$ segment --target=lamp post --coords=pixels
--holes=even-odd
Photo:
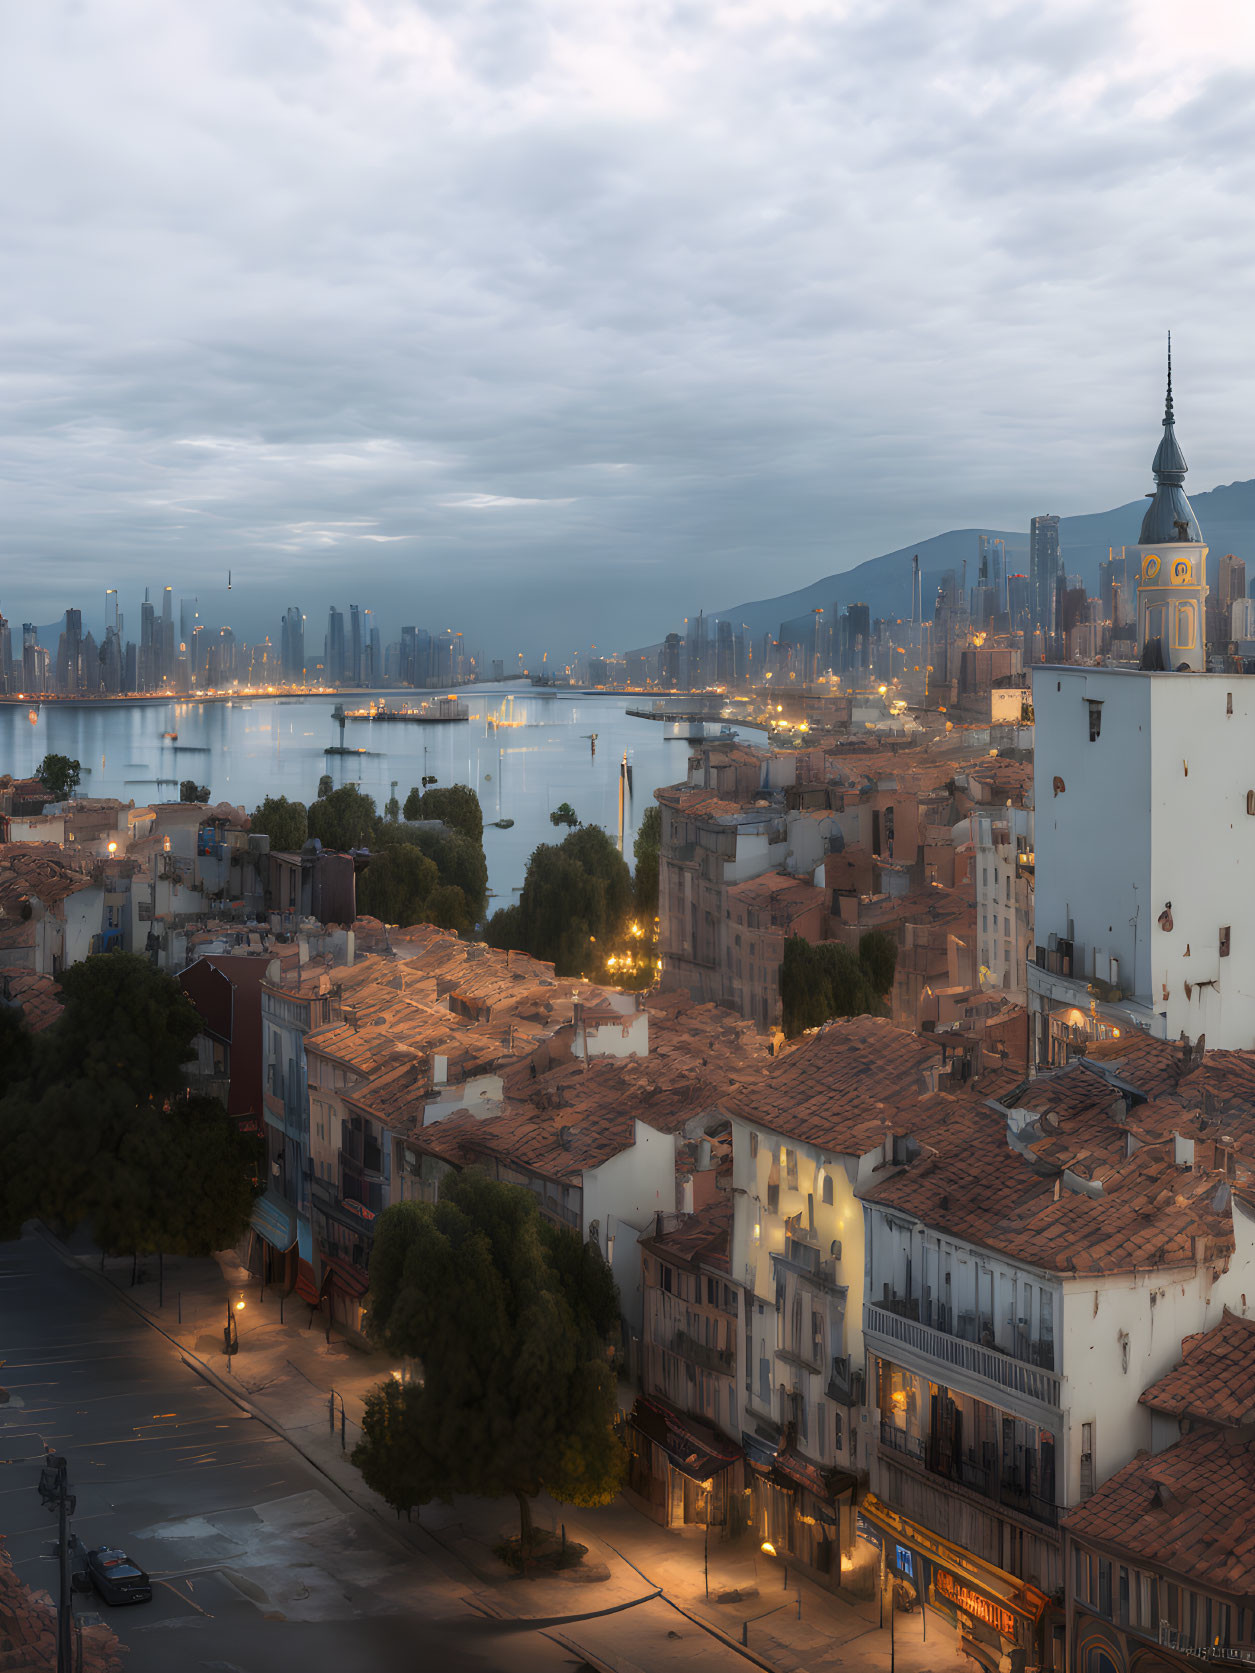
[[[46,1509],[57,1509],[59,1520],[58,1552],[59,1572],[59,1593],[57,1617],[57,1673],[73,1673],[73,1610],[72,1587],[69,1569],[69,1518],[76,1508],[76,1496],[69,1492],[67,1459],[48,1450],[40,1474],[38,1488],[41,1500]]]

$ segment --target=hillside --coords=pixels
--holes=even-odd
[[[709,610],[708,615],[747,625],[753,637],[778,630],[781,623],[806,614],[815,607],[862,602],[869,606],[873,617],[906,617],[909,612],[912,556],[919,553],[925,615],[930,614],[937,587],[946,569],[959,570],[966,558],[968,585],[975,585],[978,535],[982,533],[1005,539],[1011,569],[1028,572],[1028,532],[969,528],[937,534],[785,594]],[[1096,589],[1099,563],[1107,558],[1108,549],[1135,542],[1143,510],[1142,499],[1104,512],[1061,518],[1061,545],[1067,570],[1082,573],[1091,592]],[[1220,555],[1229,551],[1251,563],[1255,556],[1255,480],[1245,480],[1190,496],[1209,545],[1213,566]]]

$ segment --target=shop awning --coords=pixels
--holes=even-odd
[[[359,1299],[365,1295],[369,1287],[369,1276],[367,1271],[337,1257],[328,1255],[323,1258],[322,1292],[333,1286],[348,1296]]]
[[[858,1479],[850,1472],[838,1469],[822,1471],[790,1447],[785,1447],[776,1452],[771,1468],[785,1485],[805,1488],[818,1500],[831,1503],[836,1501],[843,1492],[854,1490]]]
[[[286,1200],[271,1190],[267,1191],[254,1202],[250,1222],[252,1227],[272,1248],[281,1253],[287,1252],[297,1242],[296,1211]]]
[[[309,1221],[303,1217],[297,1217],[297,1268],[294,1288],[297,1295],[311,1305],[317,1305],[320,1299],[320,1291],[314,1263],[314,1252],[312,1228]]]
[[[638,1431],[664,1449],[673,1467],[694,1480],[705,1481],[735,1463],[743,1455],[735,1443],[672,1410],[660,1402],[645,1396],[639,1396],[628,1420]]]

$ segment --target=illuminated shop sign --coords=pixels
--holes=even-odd
[[[963,1612],[984,1623],[1005,1638],[1015,1639],[1015,1619],[1011,1611],[1000,1603],[975,1590],[945,1569],[934,1565],[934,1587],[936,1594]]]

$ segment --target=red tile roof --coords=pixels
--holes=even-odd
[[[1255,1320],[1239,1317],[1226,1308],[1220,1322],[1208,1331],[1184,1338],[1181,1359],[1175,1367],[1140,1396],[1140,1403],[1159,1413],[1222,1426],[1244,1427],[1255,1423]]]
[[[1232,1430],[1201,1428],[1154,1457],[1142,1452],[1067,1516],[1063,1526],[1075,1538],[1128,1556],[1141,1567],[1167,1571],[1191,1586],[1248,1601],[1255,1590],[1255,1441]]]

